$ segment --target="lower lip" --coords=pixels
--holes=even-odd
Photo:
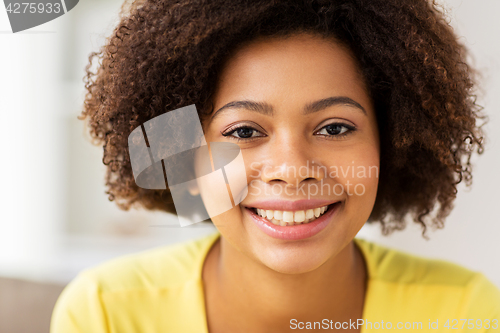
[[[328,207],[328,211],[312,222],[290,226],[279,226],[274,224],[265,218],[260,216],[253,211],[253,209],[245,208],[249,213],[253,221],[261,231],[274,238],[286,240],[299,240],[308,238],[314,236],[326,227],[335,213],[336,213],[342,202],[338,202]]]

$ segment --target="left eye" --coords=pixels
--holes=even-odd
[[[334,123],[325,126],[317,132],[318,134],[330,136],[341,136],[347,134],[348,131],[354,130],[354,127],[339,123]]]

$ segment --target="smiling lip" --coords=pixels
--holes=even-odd
[[[338,211],[342,203],[339,201],[329,205],[327,211],[322,215],[313,221],[308,223],[291,226],[281,226],[275,225],[267,219],[256,214],[253,209],[249,207],[245,207],[245,211],[248,212],[252,220],[261,231],[274,238],[286,240],[299,240],[308,238],[314,236],[326,227],[331,220],[332,216]],[[303,206],[296,204],[302,207],[307,207],[302,203]],[[317,205],[316,201],[313,205]],[[271,206],[274,207],[281,207],[279,206]],[[309,205],[308,207],[313,207]]]

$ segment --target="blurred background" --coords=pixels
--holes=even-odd
[[[122,0],[80,0],[77,6],[62,17],[23,32],[12,34],[5,7],[0,7],[0,160],[0,332],[48,332],[52,308],[62,288],[82,270],[114,257],[201,236],[216,231],[213,227],[202,224],[181,228],[175,219],[167,214],[133,210],[126,212],[119,210],[114,203],[109,202],[105,193],[102,148],[91,144],[81,122],[77,119],[83,101],[84,87],[82,80],[90,52],[98,50],[117,22]],[[418,255],[448,260],[483,273],[500,288],[500,212],[500,81],[500,24],[497,18],[500,7],[499,0],[440,0],[461,41],[467,45],[473,54],[472,64],[483,72],[482,89],[479,101],[491,119],[486,128],[489,140],[484,155],[474,159],[473,186],[468,190],[462,185],[455,206],[444,229],[429,233],[430,240],[423,239],[418,225],[410,225],[403,231],[382,237],[378,225],[364,227],[357,236]]]

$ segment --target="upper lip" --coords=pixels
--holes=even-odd
[[[325,206],[341,201],[342,200],[331,200],[311,199],[307,199],[294,201],[280,200],[277,199],[273,200],[258,201],[246,206],[250,208],[257,208],[269,210],[293,211],[300,210],[305,210],[317,208]]]

